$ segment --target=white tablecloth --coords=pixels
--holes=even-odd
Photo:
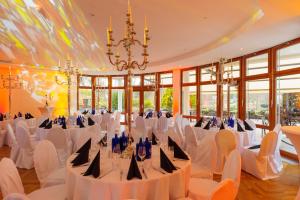
[[[156,129],[157,125],[158,118],[154,117],[155,118],[151,118],[145,119],[145,123],[147,127],[151,127],[152,129],[152,131]]]
[[[77,148],[76,145],[81,133],[82,134],[85,133],[85,129],[89,127],[81,128],[74,126],[72,126],[65,129],[64,130],[67,141],[72,143],[72,147],[73,151]],[[36,137],[38,141],[46,139],[50,129],[38,128],[37,127],[35,134],[36,132]],[[53,126],[57,126],[59,125],[55,125]]]
[[[191,167],[191,160],[187,161],[177,160],[172,162],[181,169],[179,169],[170,174],[162,174],[161,172],[157,171],[150,167],[147,171],[148,180],[143,176],[143,180],[135,179],[129,181],[126,179],[129,165],[131,159],[120,159],[124,170],[122,180],[120,180],[120,172],[118,168],[108,174],[100,179],[96,179],[91,176],[82,176],[81,173],[86,171],[89,166],[72,167],[70,162],[74,157],[74,155],[68,159],[66,168],[67,172],[66,180],[67,196],[68,200],[82,200],[117,199],[173,199],[183,198],[187,193]],[[100,172],[100,176],[112,169],[112,160],[104,157],[106,156],[101,154],[100,159]],[[153,147],[152,166],[159,167],[159,152],[158,148]]]

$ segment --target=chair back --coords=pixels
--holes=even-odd
[[[91,135],[87,128],[84,128],[84,130],[82,133],[81,131],[78,139],[76,142],[76,146],[75,150],[77,151],[81,146],[82,148],[82,144],[83,146],[91,137]]]
[[[53,145],[54,145],[56,149],[63,149],[67,148],[67,142],[66,135],[61,127],[54,127],[50,129],[46,137],[47,140],[51,141]]]
[[[262,140],[260,150],[258,156],[260,158],[264,157],[265,156],[274,155],[276,147],[277,135],[274,131],[269,131],[266,135]]]
[[[136,121],[136,119],[138,116],[139,115],[138,112],[133,112],[132,119],[134,121]]]
[[[274,150],[279,151],[282,137],[281,124],[277,124],[273,130],[273,133],[274,131],[277,135],[276,140],[276,149]]]
[[[175,123],[181,124],[182,116],[181,114],[177,113],[175,117]]]
[[[22,184],[22,182],[16,167],[14,163],[11,159],[7,158],[2,158],[2,159],[0,162],[0,185],[2,196],[4,197],[12,193],[19,193],[24,194],[24,188]]]
[[[113,118],[110,118],[108,123],[109,125],[107,130],[108,136],[113,137],[116,132],[116,129],[119,122]]]
[[[190,125],[189,120],[186,118],[182,118],[181,122],[181,126],[183,133],[185,129],[185,125],[186,126]]]
[[[239,150],[235,149],[236,150],[231,151],[225,163],[222,174],[222,180],[229,179],[233,180],[235,185],[236,191],[238,191],[239,183],[240,185],[241,169],[241,156]]]
[[[31,142],[30,141],[30,134],[28,128],[27,128],[20,124],[17,124],[16,131],[16,140],[20,148],[27,149],[33,149],[32,146]]]
[[[12,193],[8,195],[2,200],[30,200],[25,194],[15,193]]]
[[[111,114],[109,113],[104,113],[102,116],[101,124],[101,128],[104,130],[107,130],[109,126],[108,124],[110,120],[111,116]]]
[[[175,121],[175,131],[180,141],[179,141],[182,145],[184,143],[184,139],[181,127],[181,123],[180,125],[179,123]]]
[[[223,199],[230,200],[234,200],[236,196],[235,188],[234,183],[232,180],[228,179],[224,180],[222,180],[214,190],[212,194],[211,200],[225,200]]]
[[[33,158],[35,170],[38,178],[41,184],[43,184],[43,183],[48,176],[50,174],[54,171],[59,168],[59,162],[57,153],[55,147],[53,143],[47,140],[42,140],[44,141],[39,142],[36,147],[34,151]]]
[[[229,130],[223,129],[224,130],[220,130],[216,135],[216,137],[215,137],[218,150],[222,152],[225,156],[226,157],[228,157],[229,153],[236,148],[237,145],[235,136],[233,132]]]
[[[37,126],[36,122],[37,122],[36,118],[31,118],[26,120],[25,120],[29,128],[30,127],[36,127]]]
[[[17,142],[15,134],[11,125],[12,124],[7,123],[6,127],[8,132],[9,143],[13,146],[18,144],[17,143]]]
[[[157,122],[157,131],[161,132],[165,133],[164,132],[168,131],[168,120],[167,118],[162,116],[162,117],[159,118]]]
[[[186,146],[188,145],[197,146],[198,142],[197,144],[197,139],[195,133],[193,129],[190,125],[186,125],[188,126],[185,126],[184,133],[185,131],[185,138]]]

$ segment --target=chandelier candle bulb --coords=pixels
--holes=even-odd
[[[110,37],[109,28],[107,28],[107,44],[110,45]]]
[[[110,15],[109,28],[110,33],[112,30],[112,17]]]

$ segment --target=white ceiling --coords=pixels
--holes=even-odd
[[[217,60],[221,57],[235,57],[266,48],[300,36],[300,0],[228,0],[162,0],[131,0],[133,19],[136,25],[137,36],[142,40],[144,16],[147,16],[151,38],[149,50],[150,56],[150,66],[147,71],[158,71],[181,67],[192,66],[209,63],[213,60]],[[127,0],[111,0],[107,1],[93,0],[76,0],[76,2],[82,10],[93,29],[99,37],[104,45],[106,41],[106,27],[108,26],[109,16],[112,16],[112,21],[115,39],[119,39],[124,34],[125,18],[127,7]],[[141,59],[138,53],[137,59]],[[104,61],[109,65],[108,60]],[[113,73],[110,70],[106,73]]]
[[[133,19],[138,39],[143,40],[144,16],[147,16],[151,39],[149,44],[150,64],[146,71],[161,71],[210,63],[217,60],[221,57],[236,57],[273,46],[300,36],[300,0],[295,0],[131,0]],[[117,73],[108,61],[106,54],[106,29],[111,15],[115,39],[119,40],[124,33],[125,21],[125,16],[127,9],[127,0],[75,0],[66,7],[68,1],[63,0],[65,11],[72,26],[64,30],[76,41],[80,39],[75,35],[76,31],[81,34],[81,39],[86,42],[86,49],[81,42],[68,48],[59,37],[51,47],[52,41],[38,41],[41,47],[34,46],[32,41],[30,49],[34,49],[38,53],[32,54],[33,50],[26,60],[26,65],[44,65],[49,67],[53,66],[68,53],[83,69],[92,74],[110,74]],[[58,3],[54,6],[39,0],[30,0],[39,6],[38,11],[56,23],[53,30],[58,32],[58,27],[67,26],[56,13]],[[11,44],[5,44],[6,40],[11,38],[4,31],[0,33],[0,41],[9,48]],[[17,59],[12,61],[20,64],[25,57],[20,54],[16,54]],[[8,54],[0,50],[0,60],[8,60]],[[12,14],[2,13],[0,16],[15,20]],[[58,50],[60,42],[65,45],[58,54],[52,53]],[[47,44],[47,52],[38,51],[44,47],[43,42]],[[136,52],[135,59],[141,60],[140,52]],[[38,60],[39,56],[43,55],[43,59]],[[43,38],[48,38],[50,33]],[[14,48],[10,47],[13,53]],[[37,16],[36,12],[31,12]],[[34,27],[30,27],[32,31]]]

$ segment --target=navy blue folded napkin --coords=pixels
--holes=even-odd
[[[224,124],[225,123],[221,122],[220,130],[225,129]]]
[[[49,118],[45,120],[40,124],[39,128],[43,128],[48,124],[49,120]]]
[[[162,115],[162,112],[160,110],[157,114],[157,116],[159,119]]]
[[[174,144],[174,142],[170,136],[168,136],[168,147],[170,148],[174,146],[173,142]]]
[[[44,128],[47,129],[51,129],[52,127],[52,120],[50,120]]]
[[[237,122],[237,131],[240,132],[244,132],[245,131],[242,127],[238,121]]]
[[[79,150],[78,149],[76,153],[80,153],[84,151],[89,151],[89,150],[91,147],[91,137]]]
[[[130,165],[127,176],[127,180],[130,180],[134,178],[142,179],[142,176],[139,169],[136,161],[135,156],[136,155],[132,154]]]
[[[194,127],[201,127],[203,122],[203,117],[201,117],[197,122]]]
[[[89,116],[88,118],[88,124],[89,126],[93,126],[95,123]]]
[[[151,139],[152,145],[157,145],[157,138],[153,132],[152,134],[152,141]]]
[[[177,158],[185,160],[189,160],[188,156],[186,155],[184,151],[180,148],[176,142],[173,143],[174,147],[174,157]]]
[[[85,149],[85,150],[80,152],[75,158],[75,159],[71,161],[73,167],[76,166],[77,166],[87,163],[89,160],[89,149]]]
[[[173,164],[169,159],[166,154],[165,154],[161,148],[160,149],[160,167],[166,171],[166,172],[170,173],[174,172],[172,171],[177,169],[176,168]]]
[[[87,176],[91,175],[95,178],[99,177],[100,173],[100,151],[99,151],[90,165],[86,171],[83,175],[83,176]]]
[[[203,129],[209,130],[210,128],[211,121],[208,121],[208,122]]]
[[[244,120],[245,131],[246,130],[253,131],[254,129],[248,124],[246,120]]]
[[[249,149],[256,149],[260,148],[261,145],[255,145],[248,148]]]
[[[166,113],[166,118],[170,118],[174,116],[169,112]]]

